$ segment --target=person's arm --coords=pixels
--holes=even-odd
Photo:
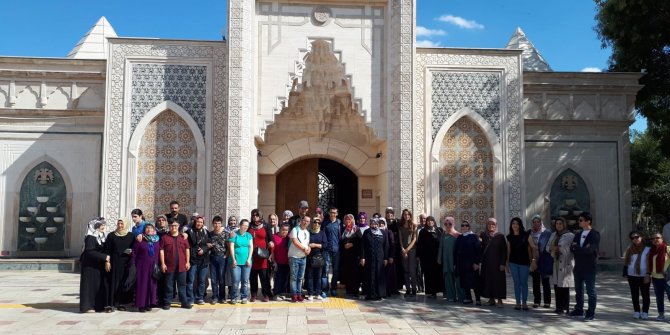
[[[253,238],[251,238],[249,244],[249,249],[250,251],[246,261],[246,266],[251,266],[251,261],[253,254],[252,250],[253,251],[254,250],[253,245]]]
[[[414,247],[416,243],[417,239],[417,230],[413,228],[412,229],[411,236],[411,240],[406,250],[407,250],[407,252],[411,251]]]
[[[235,245],[233,241],[231,241],[228,243],[229,247],[229,257],[231,257],[232,261],[232,266],[235,267],[237,266],[237,261],[235,255]]]
[[[167,267],[165,263],[165,257],[164,250],[161,248],[159,255],[159,256],[161,267],[162,272],[165,273],[167,272]]]
[[[185,262],[186,270],[189,270],[191,266],[190,263],[190,248],[186,248],[185,251],[186,257]]]

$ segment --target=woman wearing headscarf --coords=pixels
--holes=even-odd
[[[481,243],[478,236],[471,231],[469,222],[464,220],[461,224],[461,234],[457,239],[454,248],[454,257],[456,276],[464,293],[463,304],[473,304],[471,292],[474,290],[476,303],[477,306],[481,306],[480,295],[480,277],[479,273],[482,255]]]
[[[570,250],[571,245],[574,238],[574,234],[568,230],[564,218],[557,218],[555,221],[555,230],[550,237],[546,250],[550,252],[553,259],[553,269],[550,283],[554,286],[556,306],[554,312],[557,314],[568,314],[569,310],[570,296],[570,287],[574,287],[574,279],[573,274],[574,262],[574,258],[573,254]]]
[[[454,229],[455,221],[454,217],[446,217],[444,223],[445,232],[440,237],[437,255],[437,263],[441,265],[441,271],[444,284],[444,291],[443,298],[448,300],[449,302],[464,301],[463,292],[460,288],[460,284],[457,279],[455,269],[456,271],[456,266],[454,258],[454,249],[458,238],[461,234]],[[428,278],[426,281],[426,288],[428,291]],[[419,238],[421,240],[421,232]]]
[[[383,297],[388,298],[395,293],[396,285],[396,268],[393,259],[395,255],[395,248],[396,244],[395,237],[394,233],[389,229],[387,229],[387,223],[385,218],[381,217],[379,219],[379,229],[384,233],[385,237],[388,247],[385,264],[384,270],[385,276],[385,281],[386,291]]]
[[[360,251],[359,251],[362,235],[359,229],[354,223],[354,217],[351,213],[344,216],[344,226],[340,240],[340,267],[339,271],[340,281],[345,284],[345,289],[346,295],[350,298],[357,298],[359,294],[360,276],[360,268],[359,263]]]
[[[359,212],[357,216],[357,220],[356,225],[359,229],[362,235],[365,231],[365,230],[369,228],[367,220],[367,213],[365,212]]]
[[[491,306],[496,305],[499,307],[503,307],[502,299],[506,299],[506,277],[505,273],[508,260],[508,244],[504,234],[497,231],[497,220],[494,218],[488,218],[486,225],[486,230],[480,234],[483,248],[481,270],[481,281],[482,287],[481,292],[481,296],[489,298],[487,305]]]
[[[80,259],[81,268],[80,289],[80,301],[79,306],[80,312],[85,313],[92,309],[98,312],[102,312],[103,310],[112,311],[109,302],[108,288],[109,290],[107,275],[104,273],[111,271],[110,256],[105,253],[104,245],[106,239],[105,232],[105,222],[103,218],[96,218],[88,223],[87,234],[84,243],[84,249]]]
[[[438,257],[440,250],[440,242],[442,235],[442,229],[438,227],[434,217],[427,215],[424,227],[419,231],[417,242],[417,256],[421,265],[424,281],[425,294],[433,298],[437,298],[437,293],[443,291],[443,285],[442,268],[438,262]]]
[[[664,242],[662,234],[658,233],[653,235],[653,245],[647,257],[649,271],[655,294],[658,313],[656,320],[659,321],[665,321],[664,310],[664,301],[666,294],[670,300],[670,285],[668,285],[666,275],[668,268],[670,265],[670,247]]]
[[[648,276],[647,259],[650,249],[643,243],[641,233],[634,231],[629,234],[631,242],[630,246],[626,250],[624,256],[624,269],[623,276],[626,277],[629,284],[634,311],[633,316],[634,319],[648,319],[648,315],[650,303],[650,296],[649,292],[651,282]],[[639,297],[641,293],[643,304],[640,310]]]
[[[112,233],[108,235],[105,244],[105,253],[110,256],[111,271],[108,273],[110,286],[109,295],[109,302],[111,306],[121,311],[126,310],[126,304],[132,303],[133,293],[130,287],[124,288],[129,272],[129,265],[131,257],[134,240],[133,235],[128,232],[126,220],[120,218],[117,222],[116,230]]]
[[[131,263],[135,266],[136,270],[135,305],[140,312],[151,311],[152,307],[158,305],[157,296],[157,281],[152,275],[155,266],[159,265],[160,244],[159,243],[160,239],[156,232],[155,226],[151,223],[145,223],[142,235],[142,241],[134,243],[132,252]]]
[[[360,259],[360,265],[363,266],[363,290],[366,300],[380,300],[387,295],[385,268],[387,262],[389,251],[388,241],[384,232],[380,229],[378,220],[373,219],[370,223],[370,227],[363,233],[362,240],[362,245]]]

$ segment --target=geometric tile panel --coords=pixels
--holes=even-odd
[[[469,118],[463,116],[448,131],[442,142],[439,160],[439,184],[440,216],[442,220],[447,216],[453,216],[457,223],[467,219],[471,224],[472,231],[480,231],[487,218],[494,217],[493,174],[493,152],[485,134],[481,128]]]
[[[500,136],[500,124],[501,120],[500,105],[500,77],[498,73],[476,72],[456,72],[434,71],[432,75],[432,136],[433,140],[441,127],[448,117],[465,107],[470,107],[487,121],[497,135]]]
[[[204,138],[206,119],[206,66],[158,64],[132,64],[131,133],[145,114],[152,108],[163,101],[170,100],[186,110],[196,123]]]
[[[170,110],[166,110],[158,115],[148,126],[143,134],[138,154],[137,193],[137,207],[141,209],[147,219],[153,220],[155,216],[166,212],[169,204],[173,200],[179,201],[182,213],[194,213],[196,206],[197,156],[197,149],[193,133],[184,120],[174,112]]]

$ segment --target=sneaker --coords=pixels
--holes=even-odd
[[[236,305],[238,302],[238,300],[236,299],[234,299],[230,301],[231,306],[232,305]]]
[[[326,298],[328,297],[326,293],[327,292],[322,292],[321,294],[321,298],[325,299]]]
[[[247,299],[242,299],[241,302],[241,304],[247,304],[248,300],[247,302]]]
[[[583,321],[587,322],[589,321],[593,321],[594,319],[594,314],[586,314],[584,317]]]
[[[639,312],[634,312],[633,314],[633,318],[636,319],[640,319],[641,315],[641,313]]]
[[[165,305],[161,307],[163,308],[161,309],[166,310],[170,310],[171,306],[169,305]]]
[[[640,319],[644,320],[648,320],[649,316],[648,317],[648,313],[644,312],[642,312],[640,316]]]
[[[656,321],[665,321],[665,318],[663,313],[660,314],[656,317]]]
[[[330,295],[332,297],[337,297],[337,291],[335,290],[331,290]]]
[[[196,301],[196,304],[199,305],[204,305],[205,303],[205,301],[203,300],[200,300]]]
[[[298,302],[302,302],[304,301],[304,297],[303,296],[299,294],[298,296],[297,294],[297,300]]]
[[[309,301],[313,300],[313,296],[309,295],[307,295],[305,299]]]
[[[192,305],[190,304],[183,304],[185,305],[181,305],[181,308],[187,309],[191,309],[192,307]]]
[[[315,298],[317,300],[321,301],[325,298],[321,295],[316,295]]]
[[[256,295],[252,295],[249,300],[251,302],[255,302],[256,300]]]
[[[268,296],[264,296],[262,300],[264,302],[269,302],[270,300]]]

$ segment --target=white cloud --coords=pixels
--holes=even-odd
[[[468,20],[464,18],[452,15],[441,15],[437,20],[455,25],[462,28],[467,29],[484,29],[484,25],[481,24],[473,20]]]
[[[443,36],[447,34],[444,30],[436,29],[431,29],[420,26],[416,26],[416,36]]]
[[[596,67],[586,67],[581,70],[581,72],[602,72],[602,70],[600,68]]]
[[[416,47],[429,47],[427,48],[433,47],[437,47],[439,46],[439,42],[436,42],[428,40],[417,40],[416,43]]]

